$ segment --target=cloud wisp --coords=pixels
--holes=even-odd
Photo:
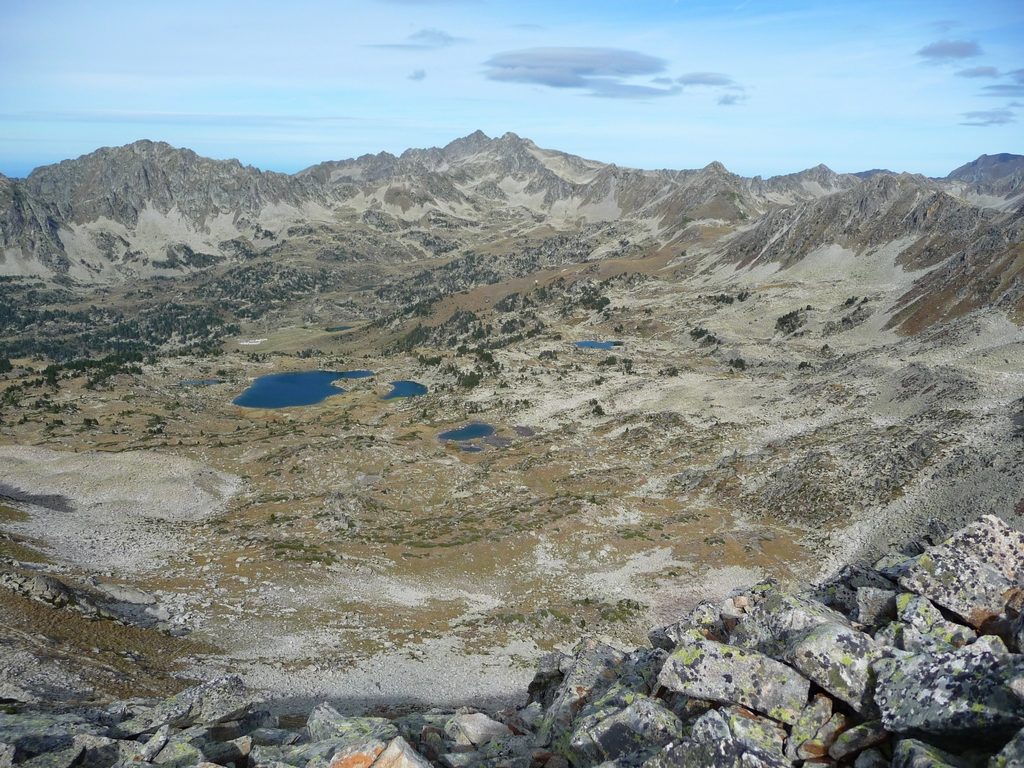
[[[644,84],[629,82],[632,78],[660,75],[666,70],[667,62],[660,58],[624,49],[593,47],[546,47],[510,51],[497,54],[484,63],[486,77],[492,81],[540,85],[553,88],[583,90],[594,96],[609,98],[641,98],[670,96],[680,92],[682,87],[676,84],[665,85],[662,77]]]
[[[970,126],[983,127],[1000,125],[1004,125],[1016,122],[1015,115],[1013,111],[1009,109],[994,109],[990,110],[971,111],[962,114],[963,120],[960,125]]]
[[[467,42],[466,38],[454,36],[442,30],[434,28],[425,28],[408,36],[405,43],[391,43],[371,44],[365,47],[399,50],[429,50],[446,48],[460,43]]]
[[[1005,82],[982,87],[982,95],[994,97],[1005,97],[1010,98],[1015,97],[1024,96],[1024,69],[1018,69],[1004,73],[1003,77],[1008,78],[1010,82]]]
[[[980,56],[983,52],[981,47],[976,41],[956,40],[941,40],[925,46],[917,51],[916,55],[930,63],[945,63]]]
[[[416,81],[423,81],[426,77],[426,72],[423,68],[415,70],[407,76],[409,80]]]
[[[980,66],[976,67],[960,70],[955,73],[956,76],[966,78],[994,78],[999,77],[999,72],[997,68],[990,66]]]

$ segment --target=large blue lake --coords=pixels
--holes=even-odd
[[[586,340],[575,342],[576,348],[588,349],[609,350],[615,347],[622,346],[622,342],[618,341],[607,341]]]
[[[345,393],[344,389],[333,383],[345,379],[359,379],[374,376],[373,372],[368,370],[360,370],[337,372],[319,371],[289,372],[265,375],[256,379],[245,392],[233,400],[234,404],[244,407],[269,409],[312,405],[321,402],[331,396]]]
[[[427,394],[428,390],[427,386],[411,380],[401,380],[392,382],[392,390],[381,399],[388,400],[399,398],[417,397]]]
[[[479,422],[472,422],[462,427],[440,433],[437,438],[444,441],[464,441],[487,437],[495,433],[494,427],[488,424]]]

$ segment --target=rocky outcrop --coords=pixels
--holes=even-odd
[[[524,706],[498,712],[429,710],[390,718],[345,716],[325,703],[311,710],[303,728],[284,727],[235,676],[221,677],[162,701],[118,701],[106,707],[50,712],[14,705],[0,716],[0,766],[115,768],[130,766],[270,768],[559,768],[593,766],[782,768],[805,765],[908,768],[922,766],[1017,766],[1024,753],[1024,656],[1021,652],[1022,535],[994,517],[986,517],[940,542],[918,547],[919,555],[886,557],[876,568],[846,567],[831,581],[799,595],[767,581],[736,593],[719,606],[703,602],[684,619],[651,632],[653,647],[626,652],[592,639],[582,641],[571,654],[554,653],[543,659]]]

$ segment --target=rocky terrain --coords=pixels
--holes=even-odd
[[[163,700],[141,699],[73,703],[42,709],[11,700],[0,718],[0,759],[7,765],[104,768],[129,765],[378,768],[517,766],[776,767],[806,765],[911,768],[1003,767],[1024,765],[1024,535],[989,515],[946,537],[935,523],[925,538],[913,541],[873,565],[847,565],[824,583],[793,593],[768,580],[735,592],[720,604],[703,602],[678,621],[650,631],[650,645],[627,652],[595,639],[582,639],[571,652],[546,655],[517,705],[497,711],[431,709],[349,717],[323,702],[299,718],[282,718],[234,675],[217,678]]]
[[[26,702],[173,694],[188,680],[235,674],[290,716],[328,699],[345,717],[387,708],[483,706],[493,713],[520,695],[544,653],[568,649],[584,633],[621,646],[640,642],[649,628],[767,578],[793,589],[917,537],[931,518],[956,529],[990,513],[1019,530],[1024,512],[1024,355],[1020,157],[986,155],[940,179],[882,171],[839,175],[824,167],[767,179],[738,177],[716,163],[688,172],[630,170],[541,148],[512,134],[493,139],[477,133],[438,148],[324,163],[288,177],[149,142],[102,150],[0,184],[0,696]],[[248,409],[232,402],[258,377],[276,372],[372,370],[314,406]],[[488,437],[442,440],[444,432],[477,421],[494,429]],[[385,401],[391,381],[418,381],[426,394]]]

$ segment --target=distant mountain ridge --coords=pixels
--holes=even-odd
[[[185,274],[224,262],[276,252],[284,242],[315,244],[317,231],[331,231],[369,260],[430,258],[478,243],[486,231],[493,240],[543,229],[571,232],[593,223],[616,222],[632,241],[653,249],[701,239],[700,228],[732,233],[717,251],[726,262],[745,267],[768,262],[790,264],[831,243],[858,252],[900,241],[899,260],[908,268],[925,268],[967,252],[991,254],[1014,245],[1024,193],[1024,155],[984,155],[939,179],[879,170],[840,175],[822,164],[793,174],[748,178],[733,174],[717,161],[692,170],[637,170],[545,149],[511,132],[494,139],[478,130],[439,148],[409,149],[397,156],[386,152],[318,164],[291,175],[259,170],[235,160],[214,160],[161,142],[141,141],[35,169],[26,179],[0,178],[0,274],[37,276],[82,285]]]

